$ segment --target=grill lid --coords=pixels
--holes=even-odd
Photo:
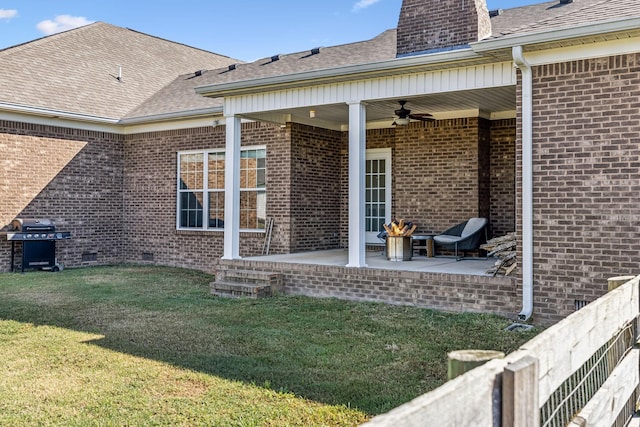
[[[55,226],[52,221],[52,220],[44,218],[17,218],[12,221],[9,231],[23,232],[36,231],[55,231]]]

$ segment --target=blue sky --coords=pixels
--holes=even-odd
[[[0,49],[26,42],[51,34],[95,21],[102,21],[221,54],[245,61],[250,61],[281,53],[292,53],[316,47],[336,45],[369,39],[388,29],[396,27],[401,0],[324,0],[317,2],[298,0],[238,0],[234,1],[208,0],[191,2],[126,0],[95,1],[91,0],[0,0]],[[487,0],[489,9],[509,8],[542,2],[539,0]]]

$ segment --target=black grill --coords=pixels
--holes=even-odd
[[[22,257],[21,272],[28,268],[45,269],[50,269],[58,272],[61,268],[56,259],[56,240],[70,239],[70,232],[63,232],[57,231],[52,220],[41,218],[16,218],[11,223],[7,230],[2,232],[1,236],[12,242],[11,261],[11,271],[14,271],[15,246],[15,242],[19,241],[22,242]]]

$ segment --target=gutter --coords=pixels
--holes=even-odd
[[[50,119],[60,119],[90,123],[116,126],[121,125],[125,126],[129,125],[144,124],[188,118],[194,118],[206,116],[217,116],[223,114],[223,107],[219,106],[179,112],[175,112],[121,119],[115,119],[67,112],[42,108],[17,105],[14,104],[0,103],[0,112],[4,111],[8,113],[32,115],[43,117]]]
[[[522,309],[517,318],[522,321],[528,320],[533,312],[533,183],[532,160],[532,113],[533,109],[532,94],[532,73],[530,65],[524,57],[522,46],[513,46],[512,53],[515,66],[521,70],[522,76],[522,195],[522,248],[523,256],[522,299]]]
[[[4,103],[0,103],[0,110],[15,113],[34,115],[57,119],[65,119],[86,122],[115,125],[119,124],[119,119],[109,118],[89,115],[74,113],[60,111],[36,107],[31,107]]]
[[[142,116],[122,119],[118,121],[118,124],[125,125],[145,124],[155,122],[186,118],[195,118],[199,116],[222,115],[223,113],[223,107],[221,106],[204,108],[179,112],[164,113],[146,116]]]

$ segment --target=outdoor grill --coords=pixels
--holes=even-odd
[[[57,231],[52,220],[39,218],[16,218],[11,223],[9,227],[0,235],[12,243],[11,257],[11,271],[14,271],[14,262],[16,246],[15,242],[22,242],[22,255],[21,272],[28,268],[49,269],[53,271],[59,271],[61,268],[56,259],[56,240],[71,239],[70,232],[65,232]]]

